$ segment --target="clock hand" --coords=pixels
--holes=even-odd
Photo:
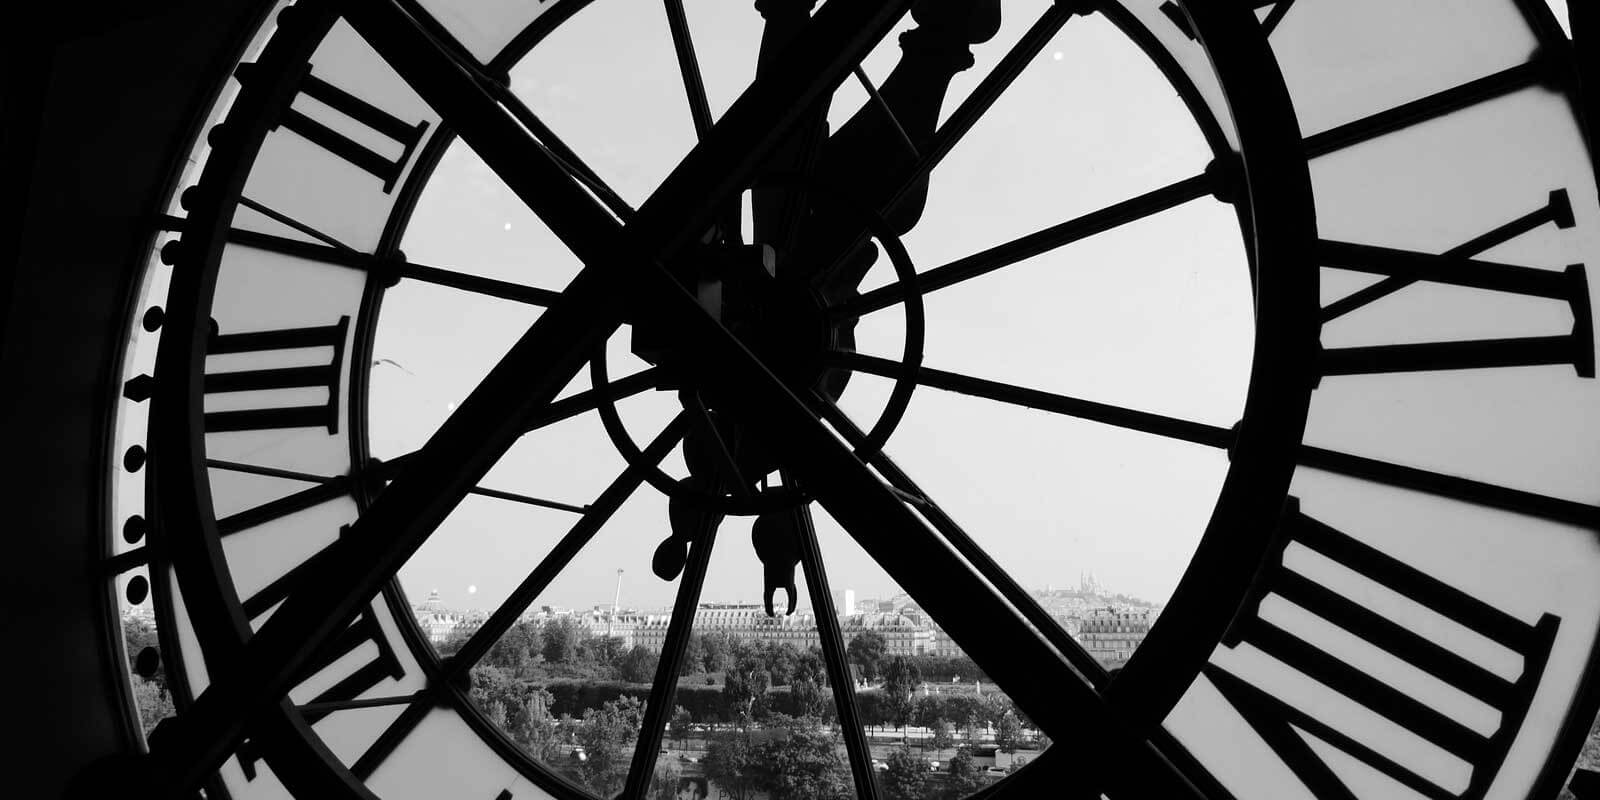
[[[932,146],[941,108],[953,76],[974,64],[970,46],[989,40],[997,32],[1000,22],[1000,0],[922,0],[911,11],[918,26],[900,36],[902,57],[874,97],[861,107],[828,141],[817,170],[821,185],[851,187],[850,202],[865,209],[884,209],[887,228],[895,234],[906,234],[919,220],[927,197],[928,172],[918,171],[919,153]],[[806,237],[794,259],[797,272],[819,291],[829,308],[847,303],[859,296],[858,286],[878,258],[877,248],[867,238],[858,212],[822,201],[812,206]],[[835,319],[833,349],[853,352],[856,316]],[[822,393],[837,400],[848,383],[850,372],[832,369],[823,376]]]
[[[827,142],[819,168],[819,179],[826,185],[851,187],[851,201],[860,206],[875,209],[899,198],[885,214],[890,229],[900,235],[910,230],[920,218],[926,198],[928,177],[925,173],[906,183],[916,170],[919,152],[932,143],[941,108],[952,77],[974,65],[971,46],[992,39],[1000,24],[1000,0],[922,0],[911,11],[918,26],[899,37],[903,55],[878,92],[882,102],[867,102]],[[821,277],[825,293],[852,290],[870,263],[861,259],[835,266],[863,232],[857,215],[823,203],[812,208],[812,219],[799,261],[814,279]],[[845,281],[827,280],[835,272]]]

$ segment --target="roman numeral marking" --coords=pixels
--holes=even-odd
[[[308,701],[306,705],[333,706],[355,700],[387,679],[401,679],[405,671],[370,607],[362,610],[351,625],[320,649],[298,678],[298,683],[302,684],[330,669],[339,661],[369,642],[378,650],[371,659],[348,671],[330,686]],[[309,558],[243,601],[244,612],[253,621],[258,620],[313,575],[313,566],[320,554]],[[236,753],[247,779],[254,780],[260,755],[253,743],[246,741]],[[313,724],[335,712],[333,707],[306,708],[302,714],[307,723]]]
[[[1293,5],[1296,0],[1245,0],[1252,9],[1272,8],[1261,22],[1267,36],[1272,33]],[[1196,36],[1180,8],[1174,2],[1165,2],[1158,8],[1188,39],[1195,40]]]
[[[1477,260],[1472,257],[1548,223],[1567,229],[1574,225],[1568,193],[1560,190],[1551,193],[1547,205],[1438,255],[1355,243],[1321,240],[1316,250],[1321,266],[1386,275],[1384,279],[1322,308],[1323,323],[1337,319],[1420,281],[1439,283],[1565,302],[1574,320],[1570,334],[1325,349],[1320,362],[1322,375],[1339,375],[1570,364],[1580,377],[1595,377],[1593,319],[1584,265],[1572,265],[1560,272]]]
[[[284,352],[308,348],[332,347],[332,357],[327,365],[256,369],[205,374],[203,387],[206,395],[279,389],[326,388],[328,395],[325,404],[211,412],[204,414],[204,426],[207,433],[306,427],[325,427],[330,434],[338,431],[339,404],[338,399],[343,355],[350,318],[343,315],[335,325],[213,335],[208,346],[208,355]]]
[[[429,126],[427,120],[411,124],[312,74],[311,65],[307,65],[306,71],[297,88],[297,94],[312,98],[399,145],[402,151],[396,159],[388,158],[367,146],[292,107],[286,107],[278,124],[292,131],[342,159],[382,180],[384,193],[391,193],[406,165]],[[236,74],[242,82],[248,81],[254,72],[252,64],[241,65]]]
[[[1300,709],[1212,663],[1203,671],[1221,693],[1319,800],[1355,797],[1295,728],[1318,738],[1428,798],[1482,798],[1519,730],[1541,677],[1559,625],[1559,618],[1546,613],[1534,624],[1527,623],[1300,512],[1292,497],[1280,532],[1275,563],[1265,570],[1223,644],[1231,648],[1245,642],[1460,759],[1472,768],[1468,790],[1458,795]],[[1483,735],[1337,656],[1259,617],[1255,611],[1266,594],[1278,595],[1501,713],[1498,727],[1491,735]],[[1511,681],[1338,592],[1284,567],[1282,550],[1293,541],[1519,655],[1523,659],[1521,676]]]

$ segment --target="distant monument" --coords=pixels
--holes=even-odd
[[[850,616],[856,614],[856,595],[852,589],[839,589],[833,591],[832,598],[836,614],[842,616]]]

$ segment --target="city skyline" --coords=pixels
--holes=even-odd
[[[416,607],[426,601],[431,593],[436,593],[444,607],[450,610],[491,612],[501,604],[472,599],[475,605],[462,601],[449,601],[448,589],[436,586],[426,588],[402,584],[401,588],[409,605]],[[574,610],[611,608],[612,602],[566,602],[546,595],[536,600],[523,611],[523,616],[531,615],[544,606]],[[852,586],[834,586],[834,592],[853,591],[858,604],[869,600],[886,601],[909,595],[894,585],[891,591],[865,591]],[[1165,602],[1099,585],[1099,595],[1109,599],[1120,597],[1135,605],[1161,608]],[[698,605],[759,606],[763,603],[753,590],[748,596],[720,599],[703,594]],[[618,612],[645,612],[659,609],[670,611],[672,604],[670,600],[660,605],[630,604],[627,600],[627,585],[624,581],[620,600],[617,604]],[[1036,596],[1043,592],[1064,591],[1080,591],[1061,584],[1023,587]],[[803,584],[799,586],[796,614],[810,611],[812,604]],[[476,588],[476,584],[469,584],[456,590],[462,598],[479,598],[484,592],[469,592],[468,588]],[[1084,575],[1097,582],[1092,570],[1085,570]],[[605,593],[596,591],[589,593],[596,597]],[[782,610],[781,595],[776,605]]]

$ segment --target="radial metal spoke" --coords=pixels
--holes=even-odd
[[[870,751],[855,698],[854,683],[850,674],[846,648],[822,557],[809,504],[803,504],[795,511],[799,518],[798,532],[801,562],[817,626],[828,677],[835,699],[839,722],[856,788],[856,796],[861,800],[875,800],[878,796]],[[784,476],[785,485],[790,480]]]
[[[1117,427],[1218,448],[1229,447],[1234,438],[1233,432],[1227,428],[1116,406],[925,367],[920,367],[910,377],[919,385],[1101,423]],[[857,353],[833,353],[829,360],[833,365],[892,379],[901,379],[905,370],[899,362]]]
[[[859,83],[867,93],[871,102],[883,112],[886,116],[913,158],[919,158],[917,147],[893,110],[881,95],[862,68],[858,65],[854,68],[853,73]]]
[[[567,419],[596,410],[604,403],[617,401],[634,396],[655,387],[662,374],[658,367],[650,367],[636,373],[610,382],[603,388],[586,390],[554,402],[532,415],[526,431],[531,432]]]
[[[917,289],[925,294],[978,277],[1083,239],[1100,234],[1206,196],[1213,191],[1213,180],[1209,174],[1200,174],[973,254],[920,274],[917,281]],[[857,317],[889,307],[905,299],[907,289],[899,281],[862,294],[859,298],[830,310],[835,319]]]
[[[653,467],[668,455],[681,439],[688,426],[681,413],[645,449],[640,463],[628,466],[587,508],[584,514],[526,578],[519,584],[482,625],[447,662],[445,672],[447,679],[465,675],[517,621],[526,609],[571,562],[643,482],[646,465]]]
[[[1540,84],[1557,74],[1555,59],[1537,59],[1527,62],[1307,137],[1303,140],[1307,157],[1316,158],[1403,129],[1506,94]]]
[[[546,308],[560,298],[560,292],[400,260],[386,259],[357,251],[316,244],[233,227],[227,234],[230,243],[333,265],[423,282]]]
[[[641,727],[622,798],[645,800],[653,775],[666,724],[671,716],[671,705],[684,655],[691,635],[720,520],[714,515],[702,515],[700,532],[692,544],[688,562],[682,577],[660,655],[649,701],[646,705]]]
[[[664,0],[668,22],[697,137],[703,138],[712,125],[712,119],[703,79],[688,24],[682,0]]]
[[[357,252],[354,248],[329,235],[251,199],[240,196],[239,204],[290,228],[317,239],[334,248],[348,252]]]
[[[405,695],[307,703],[296,706],[302,714],[326,714],[340,711],[384,707],[399,705],[408,705],[426,697],[430,694],[424,690]]]
[[[581,514],[587,513],[589,506],[581,506],[515,493],[481,487],[474,487],[469,494],[504,500],[532,506]]]
[[[1307,467],[1487,507],[1563,523],[1600,530],[1600,507],[1462,477],[1458,477],[1309,445],[1300,445],[1298,462]]]

